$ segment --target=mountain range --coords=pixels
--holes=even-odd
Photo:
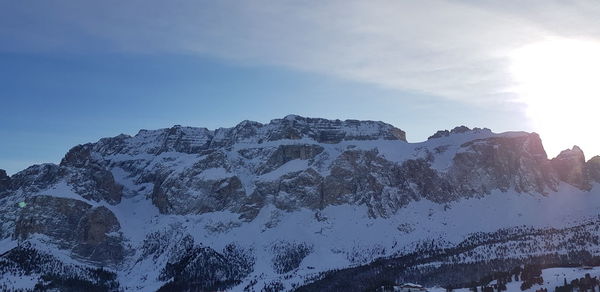
[[[366,291],[390,282],[415,282],[432,287],[462,287],[525,264],[540,264],[549,266],[594,264],[600,255],[600,156],[586,160],[583,151],[575,145],[550,160],[537,133],[517,132],[495,133],[488,129],[460,127],[436,132],[422,143],[407,143],[404,131],[384,122],[311,118],[292,115],[263,124],[246,120],[231,128],[210,129],[178,126],[156,130],[141,130],[134,137],[124,134],[71,148],[58,164],[37,164],[10,176],[0,169],[0,288],[10,291],[77,291],[85,288],[94,291],[206,291],[224,289],[235,291]]]

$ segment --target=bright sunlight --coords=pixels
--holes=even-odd
[[[511,72],[518,85],[516,89],[520,97],[528,106],[528,114],[536,131],[541,135],[549,156],[555,156],[562,150],[570,148],[574,142],[587,152],[586,158],[591,158],[590,154],[596,155],[600,149],[600,137],[597,132],[600,120],[598,109],[600,105],[600,43],[591,41],[564,39],[551,39],[546,41],[529,45],[515,51],[512,57]]]

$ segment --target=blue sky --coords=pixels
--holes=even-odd
[[[176,124],[214,128],[232,126],[245,119],[264,122],[290,114],[314,117],[382,120],[405,130],[410,141],[422,141],[437,130],[461,125],[487,127],[498,132],[512,130],[536,131],[525,113],[526,106],[511,89],[513,85],[509,71],[511,51],[549,36],[596,35],[599,31],[594,12],[600,10],[593,2],[580,1],[577,5],[564,7],[561,1],[516,6],[511,0],[502,5],[485,1],[425,1],[400,3],[396,1],[328,1],[317,3],[278,1],[239,2],[235,1],[140,1],[80,1],[60,0],[51,2],[31,1],[0,1],[0,163],[0,167],[12,174],[32,164],[47,162],[57,163],[70,147],[120,133],[135,134],[140,129],[164,128]]]
[[[172,55],[97,54],[91,55],[22,54],[0,54],[0,63],[6,64],[0,68],[2,106],[0,110],[0,141],[0,167],[13,173],[35,163],[58,162],[70,147],[82,143],[95,141],[102,137],[115,136],[121,133],[134,134],[140,129],[162,128],[177,124],[215,128],[232,126],[245,119],[264,122],[293,113],[308,116],[345,119],[350,118],[381,120],[394,124],[408,132],[408,138],[414,141],[425,139],[437,129],[442,129],[461,124],[475,126],[489,120],[487,126],[507,129],[520,127],[514,124],[509,111],[487,110],[432,97],[318,75],[292,71],[275,67],[238,65],[218,59],[194,56]]]

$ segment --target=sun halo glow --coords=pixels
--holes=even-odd
[[[517,84],[515,90],[521,101],[527,105],[527,113],[535,129],[541,136],[549,156],[555,156],[559,151],[570,147],[574,144],[579,145],[588,154],[596,155],[600,153],[600,137],[598,129],[600,122],[600,43],[586,40],[558,39],[549,40],[529,45],[516,50],[511,57],[511,73]]]

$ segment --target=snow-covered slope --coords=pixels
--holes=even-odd
[[[554,291],[558,287],[564,286],[565,284],[570,285],[572,281],[584,279],[591,279],[594,284],[594,289],[600,282],[600,267],[589,267],[561,267],[542,269],[541,272],[542,283],[537,283],[528,288],[522,289],[521,286],[524,281],[520,279],[509,282],[505,284],[506,292],[518,292],[523,291],[532,292],[539,291],[542,289],[546,289],[546,291]],[[445,292],[446,288],[436,287],[426,289],[430,292]],[[455,292],[472,292],[473,288],[460,288],[458,289],[454,289]],[[498,283],[497,279],[489,282],[486,286],[491,288]],[[478,286],[477,289],[483,292],[481,289],[482,286]]]
[[[403,131],[382,122],[348,120],[344,121],[288,116],[265,124],[245,121],[232,128],[212,130],[179,126],[158,130],[142,130],[135,136],[122,135],[75,147],[69,151],[59,165],[47,164],[33,166],[10,177],[0,171],[0,272],[4,276],[0,282],[7,286],[68,285],[57,276],[50,278],[39,268],[29,268],[50,262],[68,276],[77,275],[77,284],[132,291],[207,289],[228,288],[236,291],[289,290],[314,281],[323,281],[327,271],[361,267],[379,258],[396,259],[421,252],[455,248],[476,234],[522,234],[526,231],[559,229],[567,237],[577,227],[597,218],[600,208],[600,159],[594,158],[586,162],[579,147],[564,151],[556,159],[548,160],[538,134],[515,132],[496,134],[487,129],[456,128],[451,131],[440,131],[422,143],[407,143]],[[472,247],[469,254],[454,255],[453,262],[469,262],[499,258],[521,258],[548,253],[567,254],[575,247],[597,254],[600,250],[593,245],[559,245],[536,251],[533,244],[519,252],[502,252],[510,242],[484,240]],[[40,262],[25,264],[20,259],[27,253],[35,253]],[[415,267],[436,264],[423,261],[414,263]],[[597,231],[587,228],[586,232],[596,235]]]

